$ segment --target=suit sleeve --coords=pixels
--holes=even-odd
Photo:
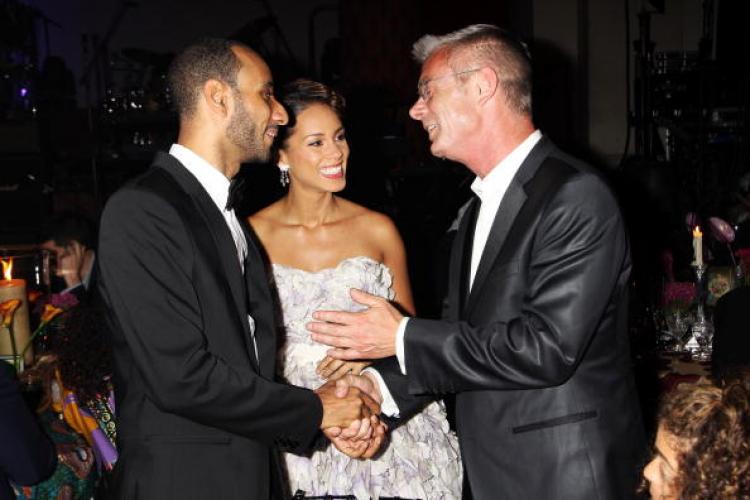
[[[410,394],[409,387],[409,377],[402,374],[397,360],[394,356],[374,362],[372,366],[378,373],[387,387],[399,411],[399,416],[395,418],[391,416],[380,416],[392,429],[396,428],[415,414],[421,411],[426,405],[435,400],[435,396],[431,395],[430,396]]]
[[[263,378],[249,367],[231,365],[210,350],[202,321],[201,307],[192,279],[192,270],[197,264],[190,234],[176,208],[155,194],[131,189],[117,194],[111,199],[102,217],[99,252],[100,286],[110,311],[115,317],[137,369],[145,382],[147,394],[161,410],[180,415],[188,419],[271,444],[276,443],[292,448],[309,443],[316,437],[322,417],[322,404],[313,391],[277,383]]]
[[[526,274],[525,283],[508,285],[523,286],[520,306],[513,309],[483,302],[482,307],[497,307],[499,312],[489,324],[473,325],[468,323],[413,319],[409,321],[405,335],[406,366],[411,394],[479,390],[505,390],[547,387],[562,384],[571,376],[594,334],[604,321],[615,321],[616,295],[623,293],[630,269],[627,239],[617,203],[607,187],[595,175],[579,175],[565,182],[544,209],[533,238],[528,268],[520,271]],[[480,296],[481,301],[497,300],[492,297]],[[486,283],[496,289],[503,284]]]
[[[54,470],[56,462],[56,456],[54,446],[38,425],[34,417],[26,405],[13,379],[4,366],[0,366],[0,470],[18,485],[33,485],[48,477]]]

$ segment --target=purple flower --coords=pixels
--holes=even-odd
[[[62,309],[66,310],[77,305],[78,301],[75,295],[71,293],[57,293],[50,295],[49,303],[54,306]]]
[[[720,243],[729,244],[733,242],[735,238],[734,228],[725,221],[717,217],[709,217],[709,227],[714,238]]]

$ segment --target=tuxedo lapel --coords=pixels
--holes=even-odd
[[[267,261],[260,242],[246,220],[239,221],[245,233],[248,246],[248,253],[245,263],[245,282],[248,295],[247,302],[249,310],[255,321],[255,339],[257,347],[261,375],[273,379],[277,346],[276,339],[276,323],[274,319],[273,303],[269,283],[269,275],[265,265]]]
[[[516,179],[513,179],[504,196],[496,214],[483,252],[479,263],[469,297],[467,302],[467,306],[475,301],[480,290],[505,241],[508,233],[526,199],[526,195],[522,186],[517,183]]]
[[[243,282],[243,273],[238,258],[236,245],[224,218],[206,191],[193,175],[188,172],[173,156],[162,153],[158,155],[155,161],[156,165],[168,171],[191,197],[204,219],[207,230],[213,240],[222,271],[231,291],[231,295],[235,304],[238,318],[242,327],[249,356],[255,368],[259,369],[248,324],[245,286]]]
[[[542,162],[548,156],[553,144],[543,136],[534,147],[521,165],[518,171],[512,180],[503,197],[495,217],[483,252],[480,260],[466,306],[467,314],[476,302],[478,297],[481,293],[481,289],[497,259],[502,249],[507,243],[507,237],[518,215],[527,199],[527,194],[525,190],[525,185],[535,174]]]
[[[459,320],[468,294],[468,271],[470,264],[472,243],[477,212],[479,207],[479,199],[473,196],[459,211],[458,217],[459,221],[452,245],[449,267],[447,298],[448,309],[443,313],[443,318],[453,321]]]

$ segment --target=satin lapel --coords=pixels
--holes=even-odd
[[[461,250],[460,260],[457,264],[459,269],[458,286],[458,319],[462,319],[469,295],[469,280],[473,255],[472,249],[473,245],[477,217],[480,209],[480,200],[474,197],[463,218],[461,225],[463,232],[460,236],[459,242]]]
[[[525,183],[535,174],[542,162],[548,156],[553,144],[543,136],[523,162],[504,195],[493,222],[473,283],[466,307],[466,314],[470,313],[470,308],[474,306],[480,293],[481,289],[501,250],[506,243],[506,238],[518,214],[527,198],[524,188]]]
[[[526,195],[521,185],[514,179],[508,188],[498,209],[478,266],[467,304],[467,310],[475,300],[489,272],[505,241],[507,235],[517,215],[526,199]]]
[[[467,295],[467,286],[465,268],[467,256],[470,260],[471,243],[466,241],[473,232],[472,227],[478,199],[474,198],[458,211],[459,224],[451,248],[449,267],[447,298],[447,307],[443,313],[443,319],[458,321]]]
[[[255,322],[255,339],[257,347],[261,375],[273,379],[277,346],[276,337],[276,324],[274,312],[274,303],[271,293],[269,273],[266,264],[267,260],[261,244],[254,232],[247,222],[243,220],[241,224],[245,233],[248,245],[248,254],[245,263],[245,277],[248,294],[247,300],[249,311]]]
[[[214,241],[218,256],[226,281],[229,285],[248,350],[248,354],[256,369],[259,369],[250,335],[247,314],[246,296],[242,270],[238,258],[237,249],[230,231],[222,214],[217,209],[216,205],[202,186],[172,155],[158,155],[155,163],[168,171],[192,197],[206,221],[206,226]]]

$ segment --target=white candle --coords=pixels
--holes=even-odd
[[[703,261],[702,248],[702,238],[703,234],[700,230],[700,226],[696,226],[693,232],[693,240],[694,260],[693,264],[697,267],[703,267],[704,263]]]
[[[11,266],[4,261],[4,268],[5,279],[0,279],[0,303],[4,302],[8,300],[19,299],[21,304],[15,312],[12,325],[12,330],[15,340],[16,350],[16,354],[20,354],[29,341],[31,334],[29,318],[29,311],[25,279],[11,279]],[[10,337],[7,331],[0,332],[0,355],[13,355],[13,350]],[[33,349],[30,348],[26,353],[24,360],[28,367],[33,361]]]

